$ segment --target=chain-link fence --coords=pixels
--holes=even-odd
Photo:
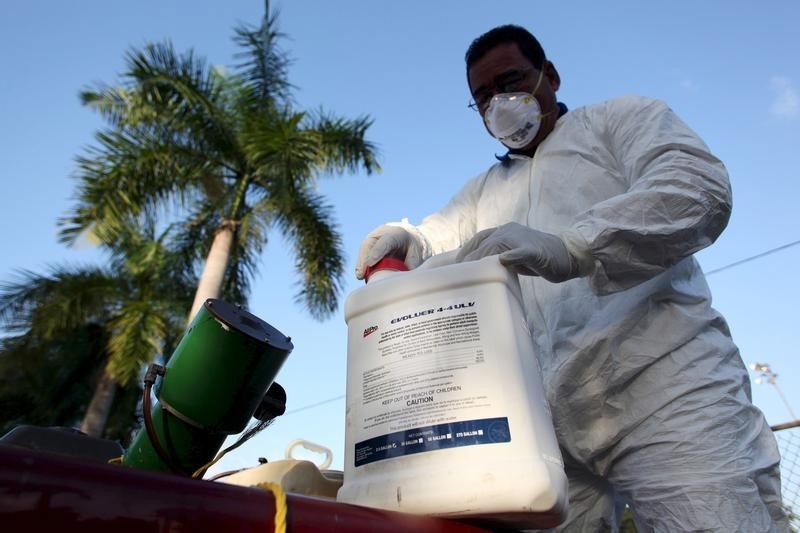
[[[789,423],[777,425],[772,427],[781,455],[781,474],[783,502],[790,519],[790,526],[794,532],[800,531],[800,419]]]

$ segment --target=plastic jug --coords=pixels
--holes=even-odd
[[[267,482],[277,484],[286,492],[332,499],[336,497],[338,489],[342,486],[342,473],[334,470],[327,470],[332,463],[333,455],[329,448],[303,439],[296,439],[289,443],[285,452],[285,459],[266,463],[256,467],[242,470],[220,478],[220,482],[244,486],[253,486]],[[294,450],[300,447],[313,452],[325,455],[325,459],[319,464],[306,460],[298,459],[293,456]]]
[[[344,309],[348,330],[348,352],[344,483],[337,496],[339,501],[412,513],[469,518],[517,528],[545,528],[560,524],[567,511],[567,481],[521,302],[518,278],[501,265],[496,255],[476,261],[387,273],[376,266],[380,274],[349,295]]]

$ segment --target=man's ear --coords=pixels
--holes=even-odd
[[[546,61],[544,69],[544,74],[554,92],[560,88],[560,76],[554,64],[550,61]]]

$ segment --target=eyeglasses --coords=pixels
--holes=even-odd
[[[468,107],[477,112],[485,110],[488,106],[493,96],[499,94],[519,92],[520,87],[527,78],[530,71],[538,68],[533,66],[525,69],[513,69],[505,72],[495,77],[491,85],[482,87],[479,91],[473,94],[473,99],[468,103]]]

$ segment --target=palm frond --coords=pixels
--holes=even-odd
[[[127,75],[137,92],[141,93],[141,100],[157,111],[157,121],[175,130],[187,132],[209,150],[225,153],[234,149],[232,126],[228,120],[225,77],[213,68],[209,68],[204,59],[196,57],[191,49],[180,56],[169,42],[148,45],[142,50],[131,50],[127,56],[129,70]]]
[[[293,87],[288,80],[288,68],[291,62],[288,56],[278,45],[278,41],[286,36],[277,29],[278,10],[274,10],[270,14],[268,5],[267,10],[260,26],[256,28],[248,25],[242,25],[235,29],[234,41],[244,49],[234,56],[240,61],[236,66],[237,72],[251,90],[250,94],[259,107],[273,106],[287,100]]]
[[[61,242],[74,243],[81,233],[91,228],[101,240],[114,240],[130,218],[153,212],[168,202],[180,207],[199,194],[198,185],[210,175],[218,175],[221,169],[200,149],[168,135],[162,136],[143,128],[129,128],[125,130],[107,130],[96,133],[99,146],[89,149],[89,155],[78,157],[78,186],[76,195],[77,203],[67,215],[59,220]]]
[[[350,120],[333,116],[321,110],[311,116],[310,124],[306,128],[319,134],[319,148],[322,158],[322,166],[326,171],[336,173],[357,172],[362,166],[369,175],[373,172],[380,172],[381,168],[377,160],[377,146],[366,139],[366,132],[373,122],[370,118],[365,116]]]
[[[214,154],[225,153],[235,149],[232,143],[235,137],[229,120],[227,79],[213,68],[209,68],[204,59],[197,57],[192,50],[178,55],[170,41],[160,43],[152,43],[140,48],[133,48],[126,53],[127,71],[120,86],[97,85],[92,89],[84,90],[80,95],[82,102],[98,112],[116,128],[135,127],[164,128],[175,134],[181,133],[193,139],[196,145],[201,145],[210,158],[214,159]]]
[[[267,189],[266,181],[278,180],[285,184],[287,177],[291,177],[295,186],[302,187],[311,182],[316,176],[316,170],[325,164],[325,156],[321,149],[321,137],[319,132],[301,127],[306,115],[286,109],[279,113],[251,117],[242,129],[240,144],[254,171],[256,184]]]
[[[142,49],[131,49],[126,55],[128,70],[125,75],[129,83],[139,91],[149,105],[156,109],[169,112],[162,115],[160,119],[170,121],[186,113],[201,113],[209,117],[215,117],[219,112],[215,102],[219,94],[219,89],[214,71],[208,67],[204,59],[196,56],[191,49],[179,55],[170,41],[160,43],[149,43]]]
[[[19,333],[34,330],[42,339],[52,339],[69,330],[91,321],[101,321],[113,311],[114,302],[123,288],[113,274],[101,268],[52,266],[48,274],[40,275],[27,270],[18,270],[15,281],[0,283],[0,322],[7,331]]]
[[[130,301],[125,304],[114,319],[110,321],[111,337],[108,345],[110,356],[108,369],[116,380],[125,385],[136,379],[142,366],[152,361],[161,351],[167,328],[166,322],[149,301]]]
[[[321,196],[306,189],[271,196],[269,201],[273,202],[272,209],[277,213],[276,222],[283,233],[292,241],[296,268],[301,277],[296,301],[303,304],[315,319],[320,320],[334,313],[338,304],[338,297],[342,287],[344,271],[344,263],[341,238],[333,221],[332,208],[324,202]]]
[[[78,94],[82,104],[93,109],[115,126],[131,125],[155,118],[155,113],[149,106],[141,105],[138,93],[123,86],[110,86],[99,84],[93,89],[85,89]]]
[[[250,163],[255,170],[257,184],[263,187],[265,181],[292,176],[297,187],[303,187],[311,183],[322,173],[333,173],[354,172],[362,168],[369,173],[380,171],[375,145],[365,138],[366,132],[373,122],[367,117],[350,120],[339,118],[319,112],[315,114],[296,113],[287,109],[279,114],[251,117],[242,130],[240,144]]]

